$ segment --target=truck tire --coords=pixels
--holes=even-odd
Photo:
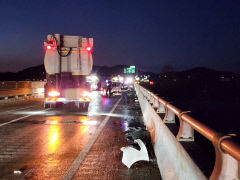
[[[87,112],[88,111],[89,103],[90,102],[83,102],[85,103],[80,103],[78,109],[83,112]]]
[[[44,103],[44,107],[45,109],[50,108],[50,104],[48,104]]]
[[[50,104],[50,108],[56,108],[56,104]]]
[[[83,109],[84,111],[88,111],[89,103],[90,102],[85,102],[83,105]]]

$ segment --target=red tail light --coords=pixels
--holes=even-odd
[[[149,83],[150,85],[154,85],[154,81],[150,81]]]
[[[44,44],[45,50],[50,50],[56,48],[56,41],[54,40],[47,40],[49,41],[45,41]]]
[[[89,46],[86,48],[87,51],[91,51],[92,49],[93,48]]]

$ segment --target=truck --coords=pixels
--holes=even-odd
[[[44,65],[46,72],[46,83],[44,87],[44,108],[56,108],[68,104],[72,104],[78,108],[83,110],[87,110],[91,99],[90,93],[90,89],[86,81],[86,76],[90,74],[92,70],[93,63],[92,54],[93,42],[93,38],[88,38],[80,36],[75,36],[56,34],[49,34],[44,42],[45,54],[44,61]]]

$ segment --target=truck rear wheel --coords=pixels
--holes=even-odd
[[[44,103],[44,107],[45,109],[50,108],[50,104],[48,104]]]
[[[50,104],[50,108],[56,108],[56,104]]]
[[[90,102],[85,102],[83,106],[83,110],[86,111],[88,111],[89,103]]]
[[[90,102],[83,102],[85,103],[80,103],[78,107],[78,108],[80,111],[84,111],[84,112],[88,111],[89,103]]]

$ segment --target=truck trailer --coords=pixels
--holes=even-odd
[[[46,72],[46,83],[44,87],[45,91],[44,92],[44,108],[53,108],[66,105],[67,104],[72,104],[81,109],[87,110],[91,99],[90,92],[90,88],[86,81],[86,76],[90,74],[92,70],[93,63],[92,56],[93,38],[87,38],[79,36],[74,36],[55,34],[49,34],[44,42],[45,54],[44,60],[44,64]]]

